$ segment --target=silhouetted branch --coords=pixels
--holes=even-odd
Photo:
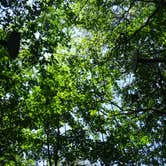
[[[162,63],[166,62],[166,59],[158,58],[142,58],[138,57],[138,61],[136,62],[145,64],[150,63]]]
[[[129,39],[130,40],[135,36],[145,27],[149,24],[151,20],[156,14],[159,10],[161,6],[162,5],[158,5],[158,6],[154,11],[148,18],[146,22],[139,28],[135,31]]]

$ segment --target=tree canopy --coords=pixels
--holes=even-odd
[[[49,166],[67,165],[101,165],[105,166],[112,165],[164,165],[166,161],[166,45],[166,0],[125,0],[43,0],[1,0],[0,5],[0,136],[0,165],[8,166],[21,165],[35,165],[40,161]]]

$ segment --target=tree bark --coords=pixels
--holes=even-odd
[[[58,166],[59,157],[58,153],[60,144],[60,137],[59,139],[60,135],[60,131],[59,126],[58,124],[58,127],[57,131],[58,129],[56,139],[56,144],[54,146],[54,158],[55,166]],[[59,122],[58,121],[58,123],[59,123]]]
[[[47,138],[47,152],[49,164],[49,166],[52,166],[51,157],[50,149],[49,140],[49,131],[46,132]]]

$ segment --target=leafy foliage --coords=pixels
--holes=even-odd
[[[166,161],[166,103],[166,63],[165,52],[166,38],[165,23],[166,5],[165,1],[157,1],[129,0],[125,1],[117,0],[81,0],[55,1],[51,0],[43,1],[34,0],[30,1],[24,0],[20,1],[2,1],[0,10],[2,14],[0,20],[0,41],[6,41],[8,31],[18,31],[21,35],[21,42],[18,56],[11,59],[7,48],[0,42],[0,137],[0,164],[5,165],[33,165],[39,160],[45,160],[49,166],[56,165],[83,165],[87,160],[90,164],[113,165],[152,165],[163,165]]]

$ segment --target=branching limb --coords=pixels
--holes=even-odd
[[[135,31],[129,39],[129,41],[135,36],[145,27],[150,23],[153,18],[157,13],[159,10],[161,6],[162,5],[159,5],[148,18],[146,22]]]

